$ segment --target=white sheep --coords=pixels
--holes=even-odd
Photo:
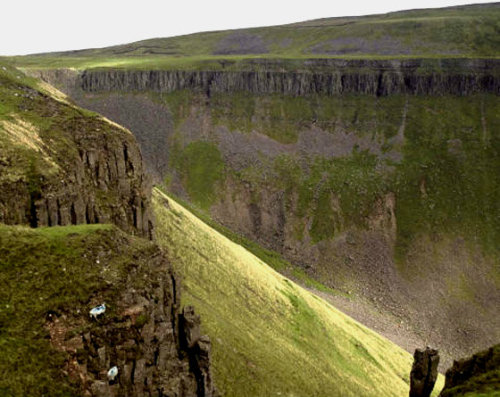
[[[116,366],[114,366],[108,370],[107,375],[109,381],[114,381],[116,377],[118,374],[118,367]]]
[[[96,319],[101,315],[105,313],[106,309],[106,304],[104,303],[91,309],[89,312],[91,318]]]

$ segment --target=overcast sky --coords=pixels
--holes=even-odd
[[[440,0],[336,0],[207,0],[203,1],[177,0],[140,0],[136,1],[120,0],[1,0],[0,39],[0,55],[11,55],[102,47],[157,37],[167,37],[197,32],[283,24],[319,18],[353,15],[362,15],[417,8],[443,7],[462,4],[466,1]],[[485,3],[489,1],[471,1],[468,3]]]

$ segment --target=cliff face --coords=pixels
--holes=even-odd
[[[0,362],[0,370],[4,375],[0,381],[1,394],[8,396],[49,396],[130,397],[153,396],[211,397],[216,394],[210,371],[210,340],[200,332],[200,321],[191,308],[180,308],[180,283],[164,253],[152,242],[142,238],[130,236],[114,226],[92,225],[67,226],[56,228],[31,228],[2,225],[0,229],[0,281],[3,287],[0,296],[3,301],[1,315],[3,331],[0,340],[5,355]],[[89,310],[105,302],[106,311],[96,319],[89,317]],[[109,380],[107,374],[109,369],[116,366],[118,370],[116,378]]]
[[[60,101],[20,80],[4,72],[0,77],[1,99],[7,105],[0,116],[0,128],[2,151],[0,166],[0,222],[8,224],[28,224],[34,227],[76,224],[113,223],[127,231],[150,237],[152,231],[152,221],[149,207],[150,195],[150,185],[144,172],[141,154],[133,136],[130,132],[94,114],[90,114]]]
[[[75,85],[86,92],[121,91],[150,91],[166,93],[187,89],[202,92],[209,96],[215,93],[228,93],[242,91],[254,94],[279,94],[296,96],[311,95],[337,95],[354,93],[381,96],[397,94],[424,95],[466,95],[479,92],[499,93],[500,87],[498,76],[499,60],[448,60],[424,61],[420,60],[388,61],[319,59],[305,62],[301,70],[286,71],[284,65],[270,61],[263,64],[250,63],[249,67],[257,70],[247,71],[181,71],[87,70],[77,75]]]
[[[102,117],[71,105],[62,94],[7,67],[0,68],[0,276],[2,308],[0,314],[3,331],[0,340],[7,356],[15,358],[15,364],[0,359],[0,372],[10,374],[0,381],[0,394],[9,396],[78,395],[97,397],[183,396],[210,397],[216,394],[210,371],[210,339],[200,331],[200,319],[190,307],[180,310],[180,284],[165,254],[152,242],[151,185],[145,173],[138,145],[130,131]],[[89,308],[107,302],[106,312],[97,319],[88,318]],[[109,369],[117,366],[118,376],[110,380],[107,374]],[[29,346],[29,360],[23,360],[25,346]],[[27,228],[1,225],[31,225]],[[40,228],[40,226],[63,226],[59,228]]]
[[[97,397],[128,396],[154,396],[158,397],[174,395],[183,396],[211,397],[216,395],[210,372],[210,340],[207,335],[201,336],[199,316],[195,316],[192,308],[180,309],[180,287],[179,282],[166,258],[161,252],[157,250],[149,255],[150,263],[138,271],[134,269],[128,276],[121,295],[111,303],[114,315],[101,317],[90,330],[69,340],[62,340],[60,333],[64,329],[66,336],[69,331],[62,320],[55,318],[47,324],[54,344],[72,356],[67,362],[67,372],[80,381],[83,394]],[[106,378],[107,370],[116,365],[119,371],[117,379],[110,381]],[[133,278],[139,277],[146,281],[144,288],[136,288]],[[187,324],[185,319],[188,315],[193,321]]]

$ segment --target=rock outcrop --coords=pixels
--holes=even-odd
[[[180,316],[180,339],[183,350],[187,352],[192,370],[196,376],[197,384],[197,393],[198,397],[205,396],[209,397],[217,395],[213,382],[210,369],[211,361],[210,356],[211,346],[209,337],[206,335],[201,335],[200,326],[201,323],[200,316],[196,315],[192,306],[186,306],[183,310]]]
[[[152,232],[152,217],[149,206],[151,191],[150,183],[144,172],[141,153],[133,135],[128,131],[94,114],[89,114],[69,104],[61,102],[29,86],[3,78],[0,82],[3,96],[19,98],[19,91],[28,93],[14,103],[8,119],[0,121],[0,131],[4,144],[0,160],[0,222],[8,224],[28,224],[32,227],[98,223],[113,223],[129,232],[150,237]]]
[[[445,385],[439,397],[444,397],[461,396],[471,392],[482,393],[498,392],[500,389],[500,343],[486,350],[475,354],[469,358],[455,361],[452,366],[446,373]]]
[[[436,381],[438,373],[439,355],[437,350],[428,347],[425,349],[416,349],[414,353],[414,361],[410,375],[410,390],[409,397],[430,397]]]
[[[119,296],[107,303],[108,311],[96,320],[84,319],[51,316],[47,324],[53,345],[69,355],[65,370],[72,379],[80,384],[82,395],[96,397],[140,397],[145,396],[164,397],[168,396],[209,397],[217,395],[212,379],[210,367],[210,338],[200,335],[200,320],[191,306],[180,310],[179,282],[165,256],[156,248],[152,248],[147,258],[139,256],[138,261],[145,263],[130,272]],[[115,365],[119,372],[115,379],[109,380],[106,372]],[[92,301],[100,302],[101,297],[95,296]],[[72,339],[67,336],[77,333]],[[82,333],[74,330],[85,329]]]

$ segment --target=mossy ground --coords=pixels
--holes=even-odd
[[[202,317],[202,328],[212,337],[215,379],[220,390],[227,396],[264,396],[277,395],[300,396],[401,396],[408,393],[409,374],[412,360],[410,355],[341,313],[325,302],[274,271],[251,253],[219,234],[170,198],[168,207],[164,207],[164,195],[157,189],[154,193],[154,203],[158,225],[156,231],[158,243],[169,250],[177,270],[183,277],[183,303],[194,305]]]
[[[448,390],[442,397],[500,397],[500,369],[495,370],[489,371],[479,376],[474,377],[464,384]]]
[[[474,356],[479,357],[484,356],[481,358],[476,358],[477,362],[470,367],[465,370],[472,370],[476,371],[480,368],[480,372],[475,376],[473,376],[455,387],[443,390],[443,397],[496,397],[500,396],[500,370],[499,366],[500,354],[500,345],[498,344],[492,347],[492,351],[485,351],[476,353]],[[485,360],[486,354],[489,359]]]
[[[217,197],[217,184],[223,179],[225,166],[220,153],[217,147],[213,142],[203,141],[198,141],[189,144],[185,147],[174,154],[171,162],[174,166],[174,168],[179,174],[184,184],[189,195],[193,202],[205,209],[209,209]]]

